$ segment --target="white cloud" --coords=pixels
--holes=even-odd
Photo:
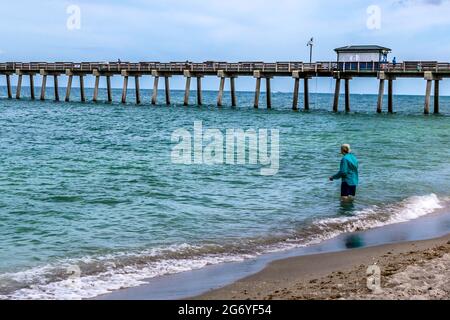
[[[391,6],[386,7],[383,11],[383,23],[386,32],[393,32],[410,34],[416,32],[424,32],[436,27],[450,26],[450,1],[429,0],[427,1],[410,1],[396,2]]]

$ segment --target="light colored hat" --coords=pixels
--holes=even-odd
[[[341,149],[343,152],[349,153],[351,152],[351,148],[350,144],[342,144]]]

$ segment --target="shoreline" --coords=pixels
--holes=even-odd
[[[330,253],[316,254],[289,258],[272,262],[258,273],[238,281],[225,287],[211,291],[190,299],[197,300],[319,300],[354,299],[375,300],[384,299],[392,300],[401,299],[450,299],[450,233],[445,236],[430,240],[412,241]],[[375,293],[367,288],[367,267],[377,265],[381,271],[381,293]]]
[[[201,299],[206,300],[227,299],[292,299],[300,297],[300,294],[290,296],[286,293],[289,286],[282,283],[299,283],[311,277],[318,280],[331,275],[335,272],[342,276],[343,272],[367,262],[367,257],[374,259],[378,257],[381,263],[387,261],[383,255],[394,257],[393,252],[403,253],[412,251],[415,247],[430,250],[433,245],[439,243],[445,238],[450,243],[450,213],[447,210],[402,223],[398,223],[354,233],[342,234],[337,237],[314,245],[263,255],[257,258],[239,262],[208,266],[201,269],[149,279],[141,286],[121,289],[107,294],[98,296],[92,299],[99,300],[148,300]],[[303,299],[331,299],[333,295],[305,295]],[[281,270],[270,271],[273,265],[280,265]],[[391,263],[402,265],[406,257]],[[364,267],[362,280],[366,281],[365,272],[368,266]],[[285,272],[288,265],[292,268],[293,272]],[[301,268],[294,261],[301,261]],[[341,289],[343,283],[335,283]],[[310,260],[316,264],[302,262]],[[344,264],[351,261],[355,263],[350,265]],[[388,270],[393,270],[395,266],[390,266]],[[314,288],[319,292],[324,291],[319,288]],[[303,272],[295,273],[296,268]],[[365,294],[369,293],[364,285]],[[317,281],[318,285],[325,281]],[[327,280],[331,285],[334,281]],[[356,274],[362,274],[360,269]],[[343,294],[333,294],[337,297]],[[417,258],[421,260],[419,252]]]

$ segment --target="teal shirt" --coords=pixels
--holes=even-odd
[[[339,172],[335,175],[333,177],[334,180],[343,179],[341,180],[351,186],[356,186],[359,184],[358,167],[358,161],[356,157],[351,153],[344,155],[341,161],[340,168]]]

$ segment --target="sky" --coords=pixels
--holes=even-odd
[[[71,1],[51,0],[14,0],[2,6],[3,15],[0,21],[0,61],[117,61],[119,57],[123,61],[193,61],[200,62],[209,60],[224,61],[309,61],[309,49],[306,45],[310,38],[314,37],[314,61],[336,60],[333,48],[354,44],[376,44],[392,48],[391,60],[395,55],[397,61],[414,60],[450,61],[450,0],[343,0],[339,1],[323,0],[308,1],[298,0],[169,0],[162,1],[146,0],[75,0]],[[422,80],[397,80],[395,90],[397,94],[423,94],[425,86]],[[352,82],[352,93],[375,93],[377,85],[375,79],[368,80],[358,79]],[[274,91],[292,91],[292,79],[273,79]],[[313,92],[328,92],[332,91],[330,79],[322,79],[313,86]],[[253,90],[255,80],[239,78],[237,83],[239,90]],[[213,78],[205,81],[205,89],[217,89],[219,80]],[[172,87],[182,89],[183,79],[174,79]],[[450,91],[444,83],[441,90],[445,95],[450,95]],[[113,84],[120,87],[120,78],[115,76]]]

